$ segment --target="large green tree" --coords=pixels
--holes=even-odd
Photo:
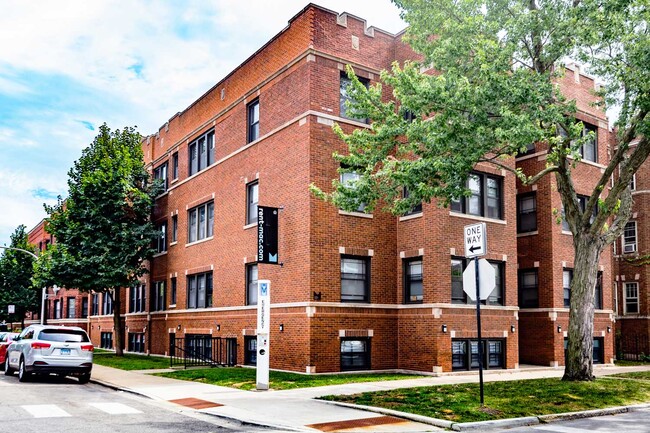
[[[402,213],[423,200],[437,199],[442,204],[467,193],[466,177],[479,161],[513,171],[527,185],[549,174],[555,177],[567,221],[572,233],[575,254],[568,336],[568,354],[564,380],[592,380],[594,293],[600,255],[621,233],[631,213],[632,200],[629,185],[633,175],[650,153],[648,134],[650,126],[650,39],[648,35],[648,0],[415,0],[393,0],[409,25],[405,38],[422,60],[393,65],[392,71],[381,73],[381,81],[392,89],[393,102],[383,101],[381,84],[367,89],[355,78],[350,89],[356,118],[371,118],[371,126],[346,134],[335,124],[335,129],[349,147],[348,155],[335,155],[346,171],[354,171],[362,175],[353,185],[334,182],[334,191],[325,195],[316,185],[312,190],[351,211],[364,201],[370,211],[381,198],[394,213]],[[621,107],[616,123],[618,129],[616,146],[611,151],[611,160],[599,178],[594,180],[594,189],[582,210],[572,179],[581,146],[594,135],[583,133],[583,123],[574,121],[577,103],[563,95],[557,83],[564,71],[563,64],[571,58],[582,62],[605,83],[599,92],[602,101]],[[535,173],[522,173],[505,162],[534,143],[547,143],[547,166]],[[400,196],[404,185],[409,191],[408,199]],[[606,192],[615,171],[621,173]]]
[[[10,238],[10,246],[6,249],[2,249],[2,256],[0,256],[0,319],[13,321],[20,320],[24,329],[25,313],[31,311],[39,311],[40,305],[40,290],[32,284],[34,257],[34,247],[28,243],[28,236],[24,225],[19,225]],[[8,314],[7,305],[15,305],[15,314]]]
[[[120,317],[120,291],[135,284],[146,271],[145,261],[153,254],[152,242],[158,234],[150,219],[154,198],[160,190],[145,168],[141,146],[141,136],[132,128],[112,131],[104,124],[91,145],[83,151],[81,157],[69,172],[68,195],[65,199],[60,198],[56,206],[45,206],[49,216],[46,220],[47,231],[55,236],[56,244],[40,256],[36,268],[36,278],[42,284],[54,284],[87,292],[103,293],[111,297],[113,304],[116,354],[121,355],[123,351],[123,327]]]

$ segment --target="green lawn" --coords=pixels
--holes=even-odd
[[[129,354],[125,354],[121,357],[115,356],[114,352],[94,350],[93,363],[101,365],[126,370],[136,370],[159,369],[170,368],[170,363],[169,358],[157,357],[143,355]]]
[[[394,380],[414,378],[419,378],[423,376],[398,374],[344,374],[322,375],[305,375],[293,373],[270,371],[270,388],[280,390],[321,386],[343,384],[355,382],[364,382]],[[256,369],[232,367],[234,368],[219,368],[183,370],[166,373],[159,373],[155,375],[177,379],[195,381],[247,390],[256,389]]]
[[[562,413],[616,406],[650,402],[650,383],[638,380],[609,379],[605,377],[592,382],[564,382],[559,379],[543,379],[520,381],[494,382],[485,384],[485,407],[481,408],[479,404],[479,384],[464,384],[402,389],[382,392],[371,392],[347,396],[327,396],[323,399],[391,409],[457,422],[467,422]]]
[[[636,372],[622,373],[611,376],[613,377],[617,377],[634,379],[641,380],[646,380],[650,381],[650,371],[643,371],[641,372]]]

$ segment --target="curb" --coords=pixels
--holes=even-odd
[[[326,403],[343,407],[363,410],[371,412],[394,416],[405,419],[455,431],[463,431],[486,430],[500,428],[508,428],[551,423],[555,422],[611,415],[636,411],[650,408],[650,403],[591,410],[565,413],[495,420],[459,423],[388,409],[326,400],[318,400]]]

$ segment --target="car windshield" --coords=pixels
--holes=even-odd
[[[48,341],[63,342],[88,342],[90,341],[87,335],[84,331],[78,330],[45,329],[40,332],[39,337],[40,340]]]

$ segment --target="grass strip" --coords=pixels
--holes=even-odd
[[[419,378],[423,376],[414,375],[372,373],[366,374],[344,374],[322,375],[305,375],[285,372],[269,371],[270,389],[280,390],[346,384],[360,382],[368,382]],[[247,390],[256,389],[256,369],[232,367],[234,368],[193,369],[162,373],[158,373],[155,375],[171,378],[205,383]]]
[[[327,396],[322,399],[363,405],[379,407],[457,422],[469,422],[563,413],[650,402],[650,383],[643,381],[598,379],[591,382],[564,382],[559,379],[542,379],[499,382],[490,382],[485,384],[485,407],[479,407],[479,384],[465,384],[399,389],[390,391],[370,392],[345,396]]]
[[[169,368],[170,364],[169,358],[149,356],[145,355],[125,354],[120,357],[116,356],[113,352],[95,350],[93,357],[93,362],[100,365],[125,370],[136,370],[159,369]]]

